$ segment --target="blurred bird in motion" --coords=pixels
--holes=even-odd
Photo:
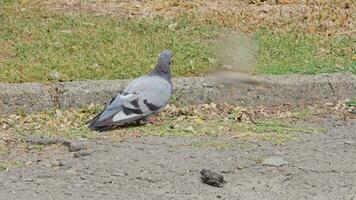
[[[261,80],[251,75],[254,71],[254,67],[256,63],[258,52],[257,45],[253,37],[241,33],[232,32],[228,33],[224,33],[217,41],[215,45],[215,55],[216,59],[214,64],[218,67],[213,71],[207,74],[218,82],[227,85],[231,85],[236,87],[247,86],[268,86],[271,84],[266,81]]]
[[[216,81],[222,84],[229,85],[237,87],[244,86],[270,86],[269,82],[257,79],[247,73],[235,71],[224,69],[219,69],[221,70],[214,71],[211,75]]]

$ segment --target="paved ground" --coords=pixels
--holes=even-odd
[[[301,125],[314,126],[322,126],[328,129],[327,133],[310,135],[301,133],[301,139],[291,141],[283,145],[274,145],[269,142],[245,142],[227,137],[202,137],[198,138],[184,137],[154,137],[132,138],[120,143],[97,142],[90,144],[89,150],[84,150],[88,155],[70,152],[64,147],[58,147],[44,150],[40,152],[13,153],[12,158],[21,159],[27,163],[24,167],[11,169],[7,171],[0,172],[0,199],[131,199],[260,199],[356,199],[356,120],[342,121],[330,118],[311,123],[300,122]],[[203,167],[219,172],[225,177],[227,183],[222,189],[202,184],[200,180],[200,171]],[[271,156],[278,156],[284,158],[288,163],[281,166],[268,166],[262,165],[263,161]],[[222,144],[233,144],[228,148],[219,149],[203,146],[211,141]]]

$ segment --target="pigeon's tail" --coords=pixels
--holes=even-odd
[[[109,130],[112,128],[112,123],[105,122],[105,119],[103,123],[103,121],[99,121],[99,118],[101,115],[105,110],[105,109],[97,115],[91,120],[86,123],[90,124],[88,126],[89,129],[93,131],[97,131],[101,132]]]
[[[111,129],[116,126],[119,126],[129,124],[134,122],[138,122],[148,116],[146,116],[141,113],[137,113],[140,111],[125,108],[121,106],[119,108],[115,109],[110,109],[112,110],[105,109],[100,113],[94,117],[91,121],[88,122],[88,128],[89,128],[94,131],[98,131],[100,132],[107,131]]]
[[[102,132],[107,131],[112,129],[112,126],[89,126],[90,130],[95,131]]]

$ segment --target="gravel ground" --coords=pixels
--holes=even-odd
[[[356,120],[341,121],[332,118],[318,120],[312,123],[300,122],[302,126],[324,126],[328,132],[313,135],[300,133],[300,139],[290,141],[282,145],[275,145],[269,142],[259,141],[241,141],[227,136],[221,137],[145,137],[128,139],[122,142],[95,141],[84,145],[87,149],[75,148],[70,152],[66,146],[52,146],[41,151],[15,152],[8,155],[7,159],[23,160],[24,165],[0,172],[0,199],[132,199],[309,199],[356,199]],[[217,172],[224,176],[226,183],[223,188],[213,187],[202,183],[200,179],[200,171],[204,168]],[[211,142],[222,145],[218,148],[208,147]]]

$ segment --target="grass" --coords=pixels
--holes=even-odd
[[[351,100],[353,101],[349,101],[345,103],[347,106],[351,106],[356,107],[356,100]]]
[[[7,43],[11,48],[1,54],[9,55],[2,59],[0,70],[0,79],[4,82],[62,81],[96,79],[121,79],[135,77],[147,73],[155,63],[159,52],[164,49],[169,48],[175,52],[175,61],[177,66],[172,70],[175,75],[196,75],[210,68],[208,60],[209,50],[207,41],[215,36],[217,30],[214,26],[194,25],[189,19],[184,17],[174,21],[162,19],[132,20],[125,21],[112,17],[98,17],[81,15],[77,16],[69,16],[40,11],[33,8],[22,10],[18,7],[10,5],[2,8],[4,12],[0,18],[0,22],[6,28],[0,30],[0,43]],[[176,23],[174,30],[166,28]]]
[[[356,74],[356,61],[351,57],[355,55],[356,47],[356,37],[340,36],[327,37],[323,36],[287,33],[275,33],[267,31],[263,31],[258,33],[260,52],[259,57],[259,61],[256,68],[261,74],[287,74],[291,73],[312,74],[322,73],[343,72],[350,72]]]
[[[210,61],[213,55],[213,42],[220,32],[226,25],[213,21],[203,22],[190,15],[175,16],[171,18],[158,17],[148,18],[137,18],[126,20],[113,16],[96,16],[85,13],[79,14],[67,14],[44,9],[32,4],[22,4],[18,1],[5,1],[0,4],[0,22],[3,26],[0,30],[0,45],[4,48],[0,48],[0,82],[18,83],[23,82],[41,82],[64,81],[96,79],[123,79],[136,77],[147,73],[155,63],[159,52],[164,49],[169,48],[175,52],[175,63],[173,67],[173,76],[195,76],[210,70],[215,67]],[[282,74],[297,73],[310,74],[336,72],[347,72],[356,73],[355,48],[355,38],[351,36],[337,35],[328,36],[303,34],[295,32],[282,32],[258,27],[255,31],[259,50],[259,55],[254,72],[260,74]]]
[[[248,118],[243,117],[240,123],[237,119],[243,109],[239,107],[225,104],[219,105],[211,104],[198,106],[180,107],[170,106],[156,118],[156,123],[142,126],[128,127],[115,130],[102,134],[88,130],[85,123],[99,111],[102,106],[92,106],[66,110],[52,110],[34,114],[30,114],[22,113],[0,118],[0,151],[5,151],[10,147],[22,144],[28,135],[36,135],[65,138],[68,139],[106,139],[118,141],[128,137],[147,136],[186,136],[190,137],[201,136],[230,136],[242,140],[267,140],[279,144],[298,137],[297,133],[317,133],[321,131],[316,128],[301,127],[293,124],[294,116],[300,115],[297,111],[292,113],[285,112],[285,113],[268,114],[268,116],[259,116],[255,114],[256,123],[252,123]],[[229,148],[233,144],[217,143],[199,144],[195,146],[219,148]],[[302,114],[302,118],[306,118],[311,115]],[[308,111],[301,111],[305,113]]]
[[[26,165],[23,161],[19,160],[8,160],[6,161],[1,161],[0,164],[0,172],[3,171],[5,171],[9,169],[10,168],[21,168],[25,166]]]

